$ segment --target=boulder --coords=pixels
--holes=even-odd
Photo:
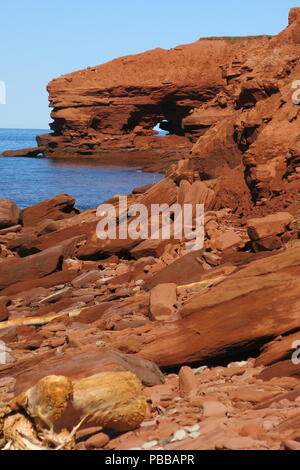
[[[198,382],[195,374],[194,373],[193,369],[187,366],[182,366],[179,372],[179,386],[180,396],[183,397],[187,396],[193,392],[194,391],[196,391],[198,386]]]
[[[288,336],[281,336],[270,342],[265,344],[260,350],[260,354],[256,360],[254,365],[258,366],[265,365],[265,366],[274,364],[281,361],[288,360],[288,359],[292,360],[292,356],[295,351],[294,345],[296,341],[300,345],[300,335],[297,331],[297,333],[286,335]]]
[[[8,199],[6,199],[0,198],[0,229],[17,225],[19,220],[20,214],[20,210],[16,204],[16,203]]]
[[[16,225],[8,227],[5,228],[0,230],[0,236],[5,235],[9,234],[7,233],[19,232],[22,228],[23,227],[19,224]]]
[[[215,200],[215,194],[213,190],[208,187],[205,183],[200,181],[196,181],[192,184],[190,184],[186,181],[182,180],[179,187],[178,196],[178,203],[183,204],[192,204],[194,205],[199,204],[203,204],[205,212],[213,209]]]
[[[38,236],[36,232],[36,227],[27,227],[22,230],[15,239],[8,243],[10,249],[15,249],[22,254],[28,255],[29,254],[33,254],[58,245],[66,240],[77,236],[81,236],[83,240],[87,239],[90,235],[96,233],[96,222],[81,223],[77,218],[77,216],[74,216],[70,219],[66,219],[69,221],[76,218],[76,224],[58,230],[50,233],[42,234]]]
[[[158,320],[158,321],[171,319],[175,312],[175,305],[177,301],[176,284],[172,283],[167,284],[160,284],[156,286],[151,290],[150,297],[150,313],[153,320]]]
[[[62,261],[65,258],[69,257],[74,253],[76,246],[80,239],[80,237],[76,237],[66,241],[55,247],[45,250],[40,253],[23,258],[11,258],[1,262],[0,265],[0,289],[2,289],[16,283],[41,278],[56,271],[57,269],[61,269]]]
[[[73,379],[78,379],[102,372],[112,372],[129,371],[135,374],[145,386],[151,386],[164,383],[164,377],[158,367],[154,363],[136,356],[126,354],[103,347],[97,347],[89,345],[79,350],[71,348],[58,355],[53,354],[43,357],[43,367],[41,368],[40,360],[36,357],[30,358],[25,364],[21,361],[13,366],[8,365],[0,367],[0,378],[8,375],[16,378],[16,394],[20,393],[33,386],[35,382],[48,375],[65,375]]]
[[[211,243],[211,247],[220,251],[223,251],[229,248],[234,247],[243,246],[244,244],[242,239],[233,229],[229,229],[222,232],[217,231],[215,237],[212,237]]]
[[[202,255],[202,250],[196,250],[189,253],[180,258],[169,265],[160,271],[148,280],[145,284],[146,289],[151,289],[159,284],[174,283],[178,285],[183,285],[192,283],[200,281],[203,273],[204,273],[204,269],[197,259],[198,257]]]
[[[101,271],[97,270],[92,270],[83,273],[76,277],[71,283],[73,287],[83,287],[87,285],[100,279],[101,277]]]
[[[260,379],[264,381],[269,381],[275,378],[286,377],[292,377],[300,379],[300,364],[296,365],[290,360],[292,359],[288,359],[283,361],[277,362],[264,369],[256,378]]]
[[[253,247],[256,252],[263,251],[270,251],[282,248],[288,241],[297,236],[297,230],[296,221],[292,215],[286,212],[282,212],[280,213],[272,214],[262,218],[248,219],[247,224],[248,235],[252,241]]]
[[[225,417],[227,412],[227,407],[223,404],[218,402],[212,401],[205,401],[203,404],[203,416],[207,418],[216,418]]]
[[[278,336],[300,328],[298,293],[300,286],[300,248],[295,248],[282,253],[250,263],[247,267],[233,273],[217,285],[194,296],[187,302],[179,312],[183,319],[173,322],[171,329],[167,324],[154,324],[150,330],[139,336],[140,340],[137,352],[139,356],[155,362],[160,366],[168,367],[183,364],[229,359],[237,355],[243,354],[260,348],[263,343],[270,341]],[[129,330],[126,335],[135,335],[134,330]]]
[[[175,203],[176,203],[177,199],[178,189],[174,181],[170,178],[166,177],[157,183],[153,185],[143,194],[142,194],[138,200],[138,203],[146,206],[150,212],[152,204],[167,204],[170,206]]]
[[[60,219],[67,218],[79,212],[74,210],[74,206],[75,200],[71,196],[64,194],[59,195],[27,208],[22,211],[21,218],[22,222],[25,227],[30,226],[35,226],[40,222],[45,219],[59,220]]]
[[[95,227],[88,235],[86,244],[80,247],[77,254],[79,259],[88,260],[95,260],[104,258],[111,255],[122,253],[129,253],[132,248],[139,243],[140,240],[134,240],[130,238],[124,239],[118,239],[120,238],[102,240],[98,238]]]
[[[59,271],[48,275],[42,278],[38,278],[31,280],[27,280],[15,283],[4,289],[1,294],[9,296],[12,296],[21,292],[28,291],[35,288],[40,287],[48,288],[57,285],[67,283],[73,280],[79,273],[72,271]]]
[[[15,237],[8,241],[6,245],[9,250],[16,251],[21,257],[36,253],[38,250],[35,245],[36,245],[37,235],[33,227],[24,227],[21,231],[17,233]]]
[[[272,236],[253,242],[252,244],[254,251],[258,252],[263,251],[271,251],[278,250],[282,248],[283,248],[284,244],[283,240],[278,236]]]
[[[154,239],[150,238],[141,242],[136,246],[131,249],[130,250],[131,255],[136,259],[147,257],[151,257],[158,258],[163,254],[167,244],[171,242],[175,242],[175,240],[167,239]]]
[[[291,226],[295,220],[293,216],[286,212],[278,212],[280,213],[272,214],[262,218],[256,218],[247,220],[247,226],[248,234],[251,240],[254,241],[260,240],[271,236],[284,234],[287,231],[291,229]]]

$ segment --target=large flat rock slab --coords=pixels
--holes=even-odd
[[[63,258],[68,257],[73,255],[77,243],[80,239],[80,237],[74,237],[61,243],[55,247],[47,249],[37,254],[29,256],[25,258],[11,258],[1,262],[0,265],[0,290],[17,283],[41,278],[56,271],[61,269],[61,265]]]
[[[300,329],[300,302],[299,298],[300,280],[300,248],[295,248],[268,258],[252,262],[249,266],[234,273],[221,283],[195,296],[183,306],[180,312],[182,319],[171,323],[166,322],[154,323],[146,332],[138,329],[125,332],[127,336],[137,335],[139,342],[138,355],[153,361],[160,366],[169,367],[182,364],[199,362],[208,363],[214,360],[227,360],[250,352],[281,335]],[[124,345],[125,337],[121,341],[120,334],[116,334],[116,346],[120,340]]]
[[[16,378],[16,386],[15,393],[18,394],[34,385],[38,380],[48,375],[63,375],[75,379],[86,377],[102,372],[115,371],[128,371],[132,372],[147,386],[162,384],[165,381],[163,375],[155,364],[147,360],[131,355],[124,354],[118,351],[111,350],[107,348],[93,347],[89,346],[80,350],[70,349],[60,354],[47,353],[42,359],[42,366],[39,358],[33,358],[24,362],[0,367],[0,377],[10,376]]]

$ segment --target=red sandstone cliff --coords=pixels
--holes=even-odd
[[[295,8],[290,11],[288,27],[276,37],[202,39],[192,44],[180,46],[170,50],[159,49],[132,56],[120,58],[106,64],[66,75],[54,80],[48,85],[50,105],[54,108],[51,115],[54,121],[51,126],[54,132],[51,136],[39,136],[39,144],[46,147],[45,156],[59,157],[66,154],[74,156],[87,155],[119,150],[151,150],[162,156],[167,152],[176,150],[179,156],[190,154],[202,179],[211,179],[221,175],[230,179],[225,189],[227,194],[236,184],[242,191],[232,191],[234,196],[251,197],[254,202],[260,204],[294,187],[300,174],[298,164],[300,147],[298,136],[299,108],[292,103],[292,82],[300,78],[300,9]],[[170,131],[170,135],[163,138],[157,138],[152,127],[164,120],[163,126]]]

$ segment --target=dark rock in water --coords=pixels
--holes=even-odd
[[[5,151],[0,155],[3,157],[36,157],[44,153],[44,149],[45,151],[44,147],[35,147],[33,148],[22,149],[16,150],[9,150]]]

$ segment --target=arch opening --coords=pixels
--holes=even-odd
[[[188,114],[189,109],[184,108],[177,105],[176,102],[168,101],[163,101],[158,105],[147,105],[136,107],[130,111],[129,115],[120,130],[125,133],[129,133],[133,132],[142,135],[154,135],[158,137],[169,135],[185,136],[185,132],[182,126],[182,119]]]
[[[163,137],[167,135],[170,135],[171,133],[170,131],[172,126],[170,122],[164,119],[154,126],[153,129],[158,137]]]

